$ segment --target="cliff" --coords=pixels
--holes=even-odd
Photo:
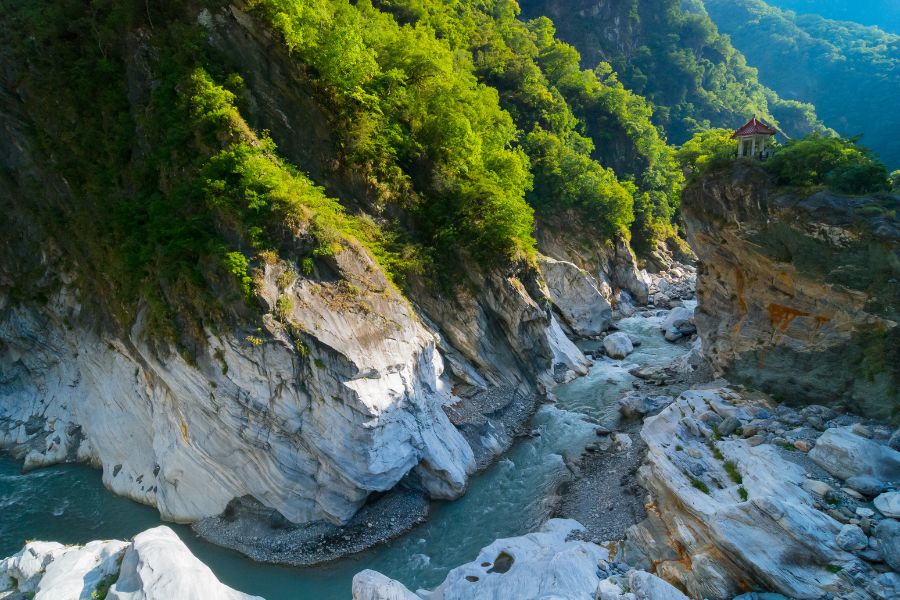
[[[897,326],[899,315],[900,234],[896,213],[900,201],[896,196],[844,197],[824,190],[808,195],[772,187],[765,172],[756,164],[740,163],[730,169],[706,175],[684,190],[683,213],[689,243],[699,258],[696,322],[705,355],[718,372],[770,392],[781,402],[843,404],[860,414],[883,419],[897,418],[900,403],[898,399],[900,330]]]
[[[156,507],[165,519],[191,523],[220,516],[258,518],[265,527],[316,523],[315,535],[336,531],[368,503],[395,489],[416,497],[415,514],[399,520],[407,527],[421,515],[426,498],[451,499],[465,492],[468,476],[509,445],[548,388],[586,371],[587,360],[565,334],[556,315],[585,296],[551,295],[534,259],[501,257],[488,267],[461,252],[449,286],[412,271],[400,291],[367,231],[400,216],[380,205],[386,193],[374,176],[342,156],[342,118],[271,30],[236,2],[211,12],[195,6],[155,15],[154,25],[103,33],[100,63],[113,90],[98,90],[95,100],[54,92],[42,52],[31,55],[32,66],[9,57],[0,76],[0,194],[4,216],[0,246],[0,445],[32,468],[64,461],[83,461],[102,469],[104,482],[113,492]],[[174,85],[170,79],[176,33],[194,41],[182,28],[201,32],[208,55],[243,73],[239,99],[195,70]],[[259,210],[261,194],[285,181],[279,192],[316,202],[293,211],[274,226],[257,215],[277,211],[283,197]],[[211,102],[216,106],[177,141],[159,140]],[[243,156],[250,158],[218,182],[216,169]],[[229,193],[251,206],[248,213],[229,212]],[[264,169],[247,187],[241,169]],[[48,56],[67,51],[42,38]],[[618,268],[637,272],[630,251]],[[65,128],[90,113],[76,135]],[[183,189],[199,174],[202,191]],[[121,140],[108,138],[121,125],[129,133]],[[267,236],[270,246],[254,246],[254,237]],[[233,251],[223,272],[222,247]],[[497,432],[487,445],[482,428]],[[178,118],[160,125],[166,110]],[[80,32],[81,20],[63,23]],[[176,94],[172,106],[159,100]]]

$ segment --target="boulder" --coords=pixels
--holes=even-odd
[[[876,541],[881,554],[887,564],[896,571],[900,572],[900,522],[892,519],[886,519],[879,522],[874,531],[873,536]]]
[[[196,558],[170,528],[161,526],[138,534],[131,543],[117,540],[93,541],[83,546],[66,546],[53,542],[30,542],[17,554],[0,561],[0,598],[32,598],[36,600],[83,600],[102,596],[110,600],[263,600],[236,591],[220,583],[211,570]]]
[[[853,433],[851,426],[827,429],[817,440],[814,448],[809,452],[809,456],[814,462],[834,476],[843,479],[864,475],[872,476],[883,481],[900,481],[900,452],[892,449],[885,445]]]
[[[836,545],[843,550],[850,552],[855,552],[863,550],[868,546],[868,539],[860,527],[850,524],[845,524],[836,537]]]
[[[618,401],[618,409],[621,415],[626,418],[635,418],[643,416],[659,410],[673,401],[675,399],[670,396],[650,396],[644,393],[637,391],[630,391]]]
[[[884,515],[888,517],[900,519],[900,492],[894,491],[880,494],[874,501],[875,508]]]
[[[352,581],[352,600],[422,600],[419,596],[413,593],[401,583],[373,570],[367,569],[356,574]]]
[[[210,569],[194,556],[175,533],[169,527],[161,526],[139,533],[125,551],[116,583],[108,590],[107,600],[171,600],[176,598],[180,600],[263,600],[259,597],[244,594],[222,584],[215,576]]]
[[[846,486],[849,487],[866,496],[873,497],[878,495],[885,489],[885,484],[877,478],[867,475],[860,475],[847,478],[845,482]]]
[[[414,594],[398,582],[371,570],[366,570],[356,574],[353,580],[353,600],[520,600],[529,599],[564,600],[687,600],[686,596],[673,586],[654,575],[619,563],[609,564],[609,550],[595,544],[576,540],[567,540],[572,533],[584,529],[576,521],[565,519],[551,519],[537,532],[511,538],[499,539],[483,549],[473,561],[451,570],[444,581],[433,591],[420,590]]]
[[[724,419],[717,427],[717,431],[723,436],[729,436],[737,430],[741,425],[741,421],[735,417],[729,416]]]
[[[670,311],[668,315],[659,327],[663,331],[665,338],[669,341],[675,341],[696,332],[696,328],[694,324],[694,311],[685,307],[676,307]]]
[[[636,600],[688,600],[688,597],[669,583],[652,574],[642,571],[631,571],[629,574],[630,591],[635,595]]]
[[[36,541],[27,543],[24,548],[14,555],[3,560],[0,564],[0,573],[5,579],[5,583],[0,586],[0,592],[14,590],[26,594],[35,592],[46,569],[54,560],[66,552],[66,548],[61,543]]]
[[[554,259],[542,255],[539,259],[539,266],[554,305],[565,323],[576,335],[584,337],[595,336],[606,330],[612,319],[612,307],[599,289],[597,280],[590,274],[573,263]]]
[[[634,350],[631,340],[627,334],[622,332],[616,332],[605,337],[603,341],[603,345],[607,355],[611,358],[616,359],[623,359]]]

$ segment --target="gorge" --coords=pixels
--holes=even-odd
[[[825,129],[810,105],[784,100],[763,85],[709,18],[667,0],[581,3],[569,14],[557,3],[390,1],[266,0],[157,3],[64,0],[51,10],[16,0],[0,9],[0,450],[0,598],[347,598],[362,599],[469,598],[891,598],[900,593],[900,480],[897,195],[878,159]],[[736,158],[724,127],[750,109],[805,140],[784,141],[770,162]],[[809,175],[793,162],[838,147],[841,159]],[[666,71],[684,69],[680,90],[666,84]]]

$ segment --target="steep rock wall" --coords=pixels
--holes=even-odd
[[[717,371],[751,383],[785,401],[828,403],[843,401],[862,414],[883,418],[898,417],[900,368],[896,350],[900,345],[900,279],[900,231],[895,213],[900,202],[896,196],[846,197],[824,191],[805,197],[771,187],[764,171],[759,166],[743,162],[731,170],[712,174],[684,191],[683,210],[689,243],[699,258],[697,325],[706,356]]]
[[[155,339],[142,309],[130,327],[121,326],[119,299],[94,292],[105,277],[104,266],[89,264],[70,240],[54,238],[42,224],[49,211],[64,219],[74,193],[53,168],[53,161],[30,143],[33,105],[15,77],[5,72],[0,79],[0,196],[4,217],[0,247],[0,446],[25,460],[27,468],[76,459],[102,468],[104,483],[114,492],[157,507],[167,520],[190,522],[221,513],[233,499],[249,497],[294,522],[346,522],[373,492],[389,490],[406,477],[433,498],[452,498],[462,494],[475,465],[472,448],[445,415],[445,405],[456,402],[450,387],[462,381],[479,389],[508,385],[534,398],[557,381],[585,371],[587,361],[563,333],[552,312],[538,271],[514,264],[504,271],[474,275],[473,292],[448,300],[431,287],[414,285],[407,299],[392,286],[367,251],[346,240],[333,257],[316,260],[315,272],[305,275],[290,260],[260,265],[257,299],[267,312],[262,318],[240,311],[242,318],[205,329],[194,348],[178,348]],[[284,147],[316,177],[331,178],[331,190],[352,206],[370,206],[365,181],[351,172],[336,176],[325,167],[333,158],[326,118],[298,78],[274,52],[247,88],[258,115],[280,119]],[[231,47],[232,58],[268,56],[264,38],[237,8],[216,21],[244,41]],[[140,104],[150,88],[146,39],[153,33],[144,31],[130,37],[129,100]],[[452,373],[446,375],[437,344],[449,358]]]

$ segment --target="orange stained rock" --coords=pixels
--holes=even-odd
[[[743,272],[736,266],[734,270],[736,293],[742,316],[748,312],[748,307],[745,298],[745,290],[746,284]]]
[[[773,303],[767,304],[767,310],[771,324],[777,331],[784,332],[795,318],[800,317],[810,316],[809,312],[796,309],[784,305]]]

